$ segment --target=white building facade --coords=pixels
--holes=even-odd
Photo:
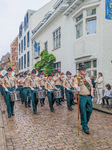
[[[108,20],[105,19],[105,0],[75,0],[71,1],[67,0],[58,0],[53,7],[54,7],[55,10],[50,17],[45,23],[43,23],[39,29],[37,28],[34,29],[33,32],[34,33],[31,38],[32,42],[32,47],[33,57],[36,58],[32,61],[34,65],[40,59],[37,52],[36,54],[35,52],[34,45],[34,41],[35,41],[40,44],[40,47],[41,51],[45,49],[47,49],[49,53],[53,53],[56,58],[55,69],[58,69],[65,73],[69,70],[73,74],[77,74],[77,68],[78,68],[80,64],[82,64],[86,65],[88,74],[89,75],[91,74],[97,77],[98,73],[98,72],[102,72],[104,77],[104,84],[109,83],[112,85],[112,35],[112,30],[111,25],[112,27],[112,21]]]
[[[25,15],[24,17],[24,21],[22,22],[21,23],[19,29],[18,46],[18,64],[19,72],[21,72],[21,73],[25,71],[30,70],[30,71],[32,70],[34,66],[33,65],[33,60],[34,58],[32,52],[32,45],[31,41],[32,31],[42,19],[48,11],[53,11],[53,7],[54,3],[58,0],[52,0],[44,6],[38,10],[36,11],[32,10],[28,10]]]

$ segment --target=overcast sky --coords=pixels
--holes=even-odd
[[[50,1],[51,0],[0,0],[0,60],[3,54],[4,55],[8,52],[10,52],[10,45],[11,43],[15,38],[18,34],[19,28],[19,24],[20,26],[21,21],[23,21],[25,13],[29,9],[37,10],[38,9]]]

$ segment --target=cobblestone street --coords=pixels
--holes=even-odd
[[[40,107],[40,103],[39,102],[38,108],[38,112],[35,116],[33,113],[32,108],[25,108],[23,103],[23,105],[22,106],[21,102],[16,102],[15,107],[15,116],[10,118],[9,120],[7,117],[6,106],[4,100],[0,99],[1,106],[2,108],[2,112],[6,111],[3,115],[3,119],[5,128],[5,133],[7,145],[7,150],[102,150],[107,149],[112,150],[112,115],[105,114],[97,111],[93,111],[89,125],[90,131],[90,135],[86,135],[82,130],[81,125],[80,128],[80,134],[78,137],[77,130],[77,105],[73,106],[73,111],[71,112],[67,110],[67,107],[66,102],[62,103],[62,106],[58,106],[54,105],[55,110],[54,114],[50,112],[48,102],[46,98],[46,104],[44,107]]]

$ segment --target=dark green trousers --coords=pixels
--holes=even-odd
[[[45,98],[41,99],[40,100],[41,105],[43,105],[45,100]],[[45,87],[42,87],[43,90],[45,90]],[[45,92],[45,97],[46,95],[46,90]]]
[[[53,92],[51,91],[49,92],[48,90],[48,97],[50,109],[53,110],[53,107],[55,100],[53,97]]]
[[[38,98],[37,100],[35,91],[31,91],[32,103],[33,108],[33,112],[37,112]],[[37,90],[36,88],[35,90]]]
[[[6,92],[5,93],[6,97],[5,95],[7,108],[7,113],[10,114],[14,113],[14,101],[13,103],[10,99],[10,95],[9,92]],[[14,90],[12,88],[8,88],[8,91],[10,91],[10,92]]]
[[[56,104],[60,104],[61,100],[62,99],[56,98]],[[57,85],[55,86],[59,89],[60,88],[61,90],[61,86],[59,85]]]
[[[21,103],[22,102],[24,102],[24,98],[23,91],[23,86],[19,86],[19,88],[18,88],[20,92]]]
[[[62,100],[64,100],[64,88],[65,87],[61,86],[62,96]]]
[[[81,120],[81,124],[83,129],[88,129],[88,124],[93,108],[92,103],[91,96],[85,97],[87,96],[80,96],[80,103],[78,104],[80,104],[79,108],[80,106]]]
[[[0,85],[0,94],[2,90],[2,85]]]
[[[29,88],[24,88],[24,94],[25,102],[25,106],[30,106],[31,104],[31,89]],[[27,100],[27,96],[28,98],[28,103]]]
[[[71,90],[72,90],[74,89],[69,90],[65,89],[65,92],[67,100],[67,105],[70,109],[71,108],[73,100],[73,94]]]

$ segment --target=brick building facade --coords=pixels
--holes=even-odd
[[[11,62],[18,62],[18,35],[13,42],[11,44]]]

